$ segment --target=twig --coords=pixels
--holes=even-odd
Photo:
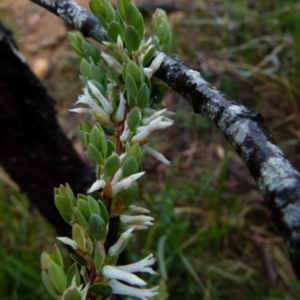
[[[282,152],[275,144],[273,138],[265,124],[262,116],[231,100],[205,81],[199,73],[189,68],[181,62],[166,56],[161,66],[155,75],[184,97],[191,105],[196,113],[200,113],[207,117],[223,133],[235,150],[241,157],[256,181],[268,205],[272,217],[288,247],[292,263],[296,274],[300,279],[300,175],[285,158]],[[99,42],[106,41],[105,31],[93,15],[70,0],[30,0],[46,8],[60,17],[85,35],[93,38]]]

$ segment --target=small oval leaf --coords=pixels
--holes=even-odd
[[[101,283],[95,283],[89,287],[89,292],[94,293],[100,295],[102,295],[103,298],[105,298],[112,294],[112,288],[108,285]]]
[[[106,235],[106,224],[102,217],[98,216],[100,215],[92,214],[89,221],[89,230],[91,238],[95,241],[101,241],[105,239]]]
[[[134,158],[136,157],[129,157],[124,164],[122,175],[124,178],[129,176],[138,172],[138,164],[136,159]]]
[[[120,36],[123,41],[124,39],[124,31],[120,24],[118,22],[114,21],[113,21],[109,24],[107,34],[108,32],[108,37],[114,42],[116,43],[117,41],[118,36]]]
[[[111,155],[106,161],[104,168],[107,175],[108,176],[113,176],[119,168],[120,166],[120,159],[118,155],[116,153],[115,155]]]
[[[133,77],[131,76],[133,75],[127,74],[125,80],[125,85],[128,92],[130,96],[132,96],[134,99],[137,98],[138,93],[138,89],[135,81]]]
[[[126,27],[124,37],[126,46],[130,52],[135,51],[136,51],[139,49],[141,41],[139,34],[135,28],[130,25]]]
[[[142,109],[146,107],[149,103],[150,99],[150,92],[146,83],[143,83],[140,88],[138,92],[137,100],[137,104],[140,109]]]

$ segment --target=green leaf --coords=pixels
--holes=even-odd
[[[82,76],[86,78],[90,78],[91,77],[90,74],[90,66],[89,62],[85,59],[82,59],[80,65],[80,71]]]
[[[127,117],[127,124],[130,131],[134,132],[140,123],[141,119],[141,112],[139,108],[138,107],[134,107],[129,113]]]
[[[159,48],[165,52],[169,50],[171,43],[172,35],[170,27],[166,13],[161,9],[156,9],[155,13],[154,13],[152,21],[156,37],[158,38]]]
[[[145,31],[144,26],[144,21],[142,16],[140,13],[139,25],[138,23],[136,29],[141,39],[142,40],[143,40]]]
[[[143,18],[141,14],[134,3],[129,3],[126,9],[126,20],[128,24],[134,27],[137,31],[139,35],[141,40],[143,39],[144,35],[144,23]]]
[[[142,149],[141,154],[138,160],[138,166],[141,167],[141,164],[145,155],[145,150],[143,150]]]
[[[66,289],[67,287],[67,279],[66,275],[61,267],[55,263],[50,263],[48,270],[48,274],[51,281],[54,287],[58,292],[62,294]]]
[[[141,83],[141,77],[140,68],[135,62],[131,61],[127,64],[126,73],[131,75],[135,81],[136,84],[138,88],[140,87]]]
[[[123,169],[122,175],[124,178],[129,176],[138,172],[138,165],[137,161],[135,157],[129,157],[124,164]]]
[[[80,249],[84,252],[88,251],[87,250],[86,245],[86,239],[85,235],[84,230],[79,224],[75,223],[72,227],[72,235],[74,240]]]
[[[96,147],[99,151],[99,153],[102,149],[102,136],[101,138],[102,133],[97,126],[94,125],[94,126],[91,132],[90,133],[89,139],[90,143]]]
[[[100,55],[99,51],[95,46],[90,43],[86,41],[83,41],[82,44],[82,50],[87,58],[91,58],[95,64],[96,63],[100,60]]]
[[[43,283],[50,295],[56,299],[59,299],[60,297],[60,296],[55,289],[50,278],[46,272],[44,271],[42,271],[42,279]]]
[[[133,156],[134,157],[135,157],[138,162],[138,160],[141,154],[141,148],[139,144],[137,143],[135,144],[131,147],[129,154],[129,157]]]
[[[123,198],[124,206],[127,207],[131,205],[137,199],[139,191],[139,187],[137,182],[135,182],[124,191]]]
[[[89,144],[87,149],[90,156],[94,163],[98,164],[99,165],[103,165],[103,158],[100,152],[99,151],[94,145],[90,144]]]
[[[62,217],[66,223],[71,224],[73,223],[73,220],[71,216],[63,214],[62,212],[61,215]]]
[[[109,139],[107,142],[107,157],[111,156],[112,153],[115,152],[115,146]]]
[[[43,252],[41,255],[41,265],[43,270],[49,269],[48,268],[49,264],[52,262],[53,262],[52,256],[46,252]]]
[[[76,46],[72,44],[71,43],[71,47],[75,53],[81,57],[84,57],[85,56],[82,50]]]
[[[153,45],[149,47],[145,53],[143,58],[142,65],[145,66],[152,60],[155,54],[156,50],[155,45],[154,47]]]
[[[89,69],[91,79],[96,81],[102,84],[102,83],[105,79],[106,76],[103,70],[99,67],[93,63],[91,63],[90,66],[90,71]]]
[[[143,83],[140,88],[138,92],[137,100],[137,104],[140,109],[142,109],[146,107],[149,103],[150,99],[150,92],[146,83]]]
[[[89,196],[88,197],[88,207],[91,214],[92,216],[92,214],[96,214],[96,215],[100,216],[100,210],[99,206],[97,202],[93,197]]]
[[[130,25],[126,27],[124,36],[125,42],[125,44],[128,50],[131,52],[137,51],[139,49],[141,41],[139,34],[135,28]]]
[[[117,0],[116,4],[117,8],[117,10],[124,21],[125,19],[126,21],[126,16],[125,12],[124,1],[122,0]]]
[[[113,154],[115,155],[112,155],[106,160],[104,168],[107,176],[113,176],[119,168],[120,166],[120,159],[118,155],[117,154]]]
[[[138,89],[135,81],[133,77],[129,74],[127,74],[125,80],[125,86],[130,96],[132,96],[134,99],[137,98],[138,93]]]
[[[88,121],[84,120],[84,121],[80,123],[79,128],[81,131],[88,133],[90,133],[92,129],[92,126]]]
[[[62,300],[81,300],[81,294],[79,290],[75,287],[69,287],[66,291],[61,299]]]
[[[106,235],[106,224],[102,217],[98,216],[100,215],[92,214],[89,220],[89,230],[91,238],[95,241],[102,241],[105,239]]]
[[[152,91],[152,88],[151,90],[152,85],[150,79],[147,77],[145,77],[145,83],[147,84],[149,91],[153,92]],[[153,80],[153,77],[152,78]]]
[[[85,230],[88,228],[88,223],[86,219],[83,215],[81,211],[78,209],[76,209],[75,214],[78,222],[81,227]]]
[[[107,18],[109,22],[107,23],[109,23],[116,20],[116,13],[113,7],[108,1],[104,1],[104,3],[103,3],[106,10],[106,11],[108,18]]]
[[[98,204],[101,212],[101,216],[107,225],[108,221],[109,218],[107,209],[104,203],[100,200],[98,200]]]
[[[79,37],[76,32],[69,32],[68,34],[68,38],[69,42],[79,48],[81,48],[81,45],[82,41]]]
[[[114,21],[113,21],[109,24],[107,34],[108,32],[108,36],[115,44],[117,41],[118,36],[120,36],[123,41],[124,39],[124,31],[120,24],[118,22]]]
[[[71,202],[68,198],[58,195],[56,195],[55,198],[55,204],[56,208],[60,211],[60,213],[67,215],[71,217],[74,215],[74,209]]]
[[[103,298],[105,298],[112,294],[112,288],[108,285],[101,283],[95,283],[89,287],[89,292],[94,293],[100,295],[102,295]]]
[[[127,5],[126,12],[126,20],[127,24],[128,24],[135,28],[139,25],[140,21],[140,13],[138,9],[137,8],[134,3],[130,3]]]
[[[52,249],[52,257],[54,262],[63,269],[64,266],[62,257],[58,247],[55,243]]]
[[[79,271],[75,262],[74,265],[73,263],[69,269],[68,268],[67,277],[67,285],[70,286],[73,280],[73,278],[75,278],[75,282],[76,286],[79,286],[80,284],[80,276]]]
[[[127,66],[128,64],[123,62],[122,67],[122,76],[125,83],[125,80],[127,72]]]
[[[81,257],[74,253],[70,253],[70,257],[72,258],[74,262],[82,266],[88,266],[87,262]]]
[[[77,207],[78,209],[86,220],[87,221],[89,220],[90,216],[90,214],[88,206],[87,199],[86,200],[79,198],[78,197],[77,203]]]
[[[107,157],[107,139],[104,133],[103,132],[101,136],[102,140],[102,151],[105,158]]]
[[[90,3],[90,7],[93,13],[95,12],[93,11],[97,12],[102,13],[100,14],[106,15],[106,10],[104,5],[104,1],[102,0],[91,0]]]
[[[101,124],[101,126],[103,130],[106,135],[112,136],[116,134],[115,130],[111,127],[103,124]]]
[[[75,206],[76,202],[76,199],[72,190],[68,183],[66,183],[66,191],[69,198],[73,206]]]
[[[98,273],[101,273],[102,265],[104,261],[106,255],[105,254],[105,250],[103,244],[101,242],[97,242],[97,244],[95,246],[94,252],[94,256],[93,261],[96,269]]]

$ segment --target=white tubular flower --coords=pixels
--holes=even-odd
[[[135,205],[131,205],[128,207],[131,212],[139,214],[150,213],[151,211],[142,207],[139,207]]]
[[[81,113],[86,113],[90,114],[92,113],[92,109],[84,108],[75,108],[73,109],[69,109],[70,112]]]
[[[87,83],[92,92],[94,96],[98,99],[106,113],[111,114],[113,110],[113,107],[111,103],[104,97],[99,89],[89,81]]]
[[[105,187],[106,185],[106,181],[102,179],[100,180],[95,181],[87,192],[87,193],[91,193],[95,191]]]
[[[133,136],[132,141],[136,141],[143,138],[147,137],[152,131],[165,128],[171,126],[173,123],[173,121],[162,121],[163,117],[164,116],[161,116],[153,120],[146,126],[139,126],[137,129],[137,134]]]
[[[123,95],[123,91],[120,95],[120,100],[118,108],[116,114],[116,120],[117,122],[121,122],[122,121],[124,117],[126,101]]]
[[[157,286],[153,288],[149,289],[142,289],[131,287],[121,283],[116,280],[110,280],[108,284],[112,287],[113,291],[114,294],[118,294],[130,296],[135,297],[142,300],[147,300],[152,297],[153,297],[158,294],[157,291],[159,287]]]
[[[122,174],[123,168],[119,168],[115,174],[111,182],[112,185],[116,184],[122,177]],[[121,157],[120,160],[121,162]]]
[[[122,39],[120,35],[118,35],[117,40],[117,45],[119,53],[123,53],[124,51],[124,47]]]
[[[157,110],[150,107],[146,107],[143,109],[143,113],[148,116],[150,116],[155,113],[157,112]],[[168,117],[172,117],[172,116],[176,115],[176,113],[172,111],[167,111],[163,114]]]
[[[138,262],[132,264],[121,266],[115,266],[115,268],[116,268],[123,271],[131,273],[140,272],[148,273],[153,275],[154,274],[158,274],[151,268],[148,267],[151,266],[155,263],[156,259],[152,256],[154,255],[152,253],[145,258]]]
[[[70,109],[70,111],[80,113],[84,113],[97,114],[102,116],[103,120],[109,121],[109,116],[104,109],[101,108],[92,98],[89,93],[87,88],[85,87],[83,90],[84,94],[79,96],[78,101],[74,104],[87,104],[90,108],[91,109],[84,108],[80,108]]]
[[[153,75],[159,68],[165,56],[165,54],[163,53],[159,53],[152,62],[149,67],[150,68],[144,68],[145,74],[149,79],[153,76]]]
[[[139,179],[139,178],[145,174],[145,172],[140,172],[129,176],[121,181],[116,183],[113,185],[112,186],[112,196],[116,195],[116,194],[122,190],[126,189],[127,188],[134,182]]]
[[[120,138],[123,143],[127,141],[129,136],[130,131],[127,124],[127,120],[125,123],[124,129],[120,137]]]
[[[65,244],[65,245],[69,245],[70,246],[74,249],[78,249],[79,247],[75,241],[67,237],[57,237],[57,241],[58,240]]]
[[[108,265],[107,265],[103,267],[102,272],[103,276],[109,279],[118,279],[126,282],[133,285],[141,286],[145,286],[148,284],[143,280],[141,279],[137,276],[128,272],[123,271],[118,269],[118,268]]]
[[[169,165],[172,163],[168,160],[167,160],[163,154],[153,149],[146,145],[143,145],[142,147],[145,151],[145,152],[149,154],[158,160],[167,165]]]
[[[109,55],[104,52],[101,52],[101,55],[105,61],[106,61],[108,65],[114,69],[119,73],[122,73],[122,67],[120,63],[115,59]]]
[[[128,225],[132,226],[133,225],[146,227],[146,228],[153,225],[154,218],[153,218],[149,216],[140,215],[136,216],[125,215],[121,215],[120,218],[121,222],[125,224],[126,225]]]
[[[122,252],[131,236],[133,231],[135,228],[134,226],[128,229],[128,230],[121,234],[117,242],[109,248],[108,255],[110,256],[114,256],[119,254]]]
[[[143,118],[141,123],[144,125],[148,125],[151,121],[159,117],[164,114],[167,110],[166,108],[158,111],[155,111],[151,116],[147,118]]]

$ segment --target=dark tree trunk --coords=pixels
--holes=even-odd
[[[18,51],[9,31],[0,22],[0,162],[14,180],[28,196],[30,200],[56,229],[59,235],[67,235],[70,230],[70,226],[64,222],[54,204],[53,193],[54,187],[58,187],[60,183],[69,183],[75,193],[85,192],[94,180],[94,171],[82,161],[73,148],[72,144],[66,137],[56,120],[56,112],[54,108],[54,101],[47,93],[41,82],[32,72]]]

